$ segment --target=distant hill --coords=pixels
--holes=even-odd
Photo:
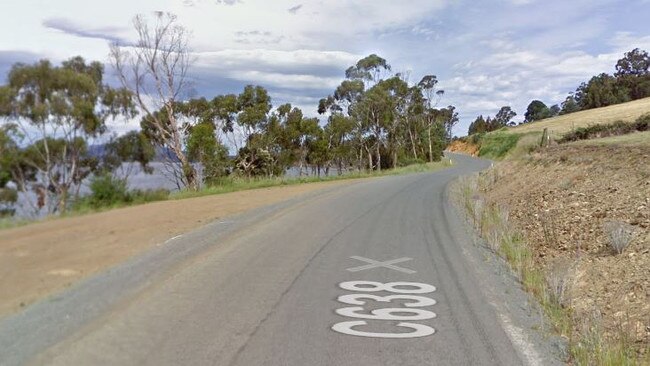
[[[646,98],[626,103],[618,104],[606,107],[587,110],[559,116],[517,126],[508,129],[509,132],[516,133],[540,132],[547,128],[552,137],[557,137],[574,129],[580,127],[584,127],[597,124],[608,124],[619,120],[627,122],[635,121],[639,117],[650,112],[650,98]]]
[[[166,161],[170,160],[174,161],[178,161],[173,152],[169,148],[156,147],[156,153],[153,161],[158,162]],[[97,157],[98,158],[103,157],[106,153],[106,144],[96,144],[88,147],[89,154],[93,157]]]

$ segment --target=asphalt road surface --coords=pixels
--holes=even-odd
[[[463,223],[448,199],[448,186],[456,177],[486,168],[490,162],[455,155],[455,166],[443,171],[375,179],[327,190],[210,225],[162,244],[157,249],[0,321],[0,364],[107,365],[517,365],[541,363],[534,349],[504,325],[504,316],[477,268],[482,263],[469,260],[465,249],[471,240]]]

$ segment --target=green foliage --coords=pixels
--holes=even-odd
[[[582,83],[575,92],[568,96],[562,106],[560,114],[572,113],[576,111],[603,107],[648,97],[650,97],[650,57],[647,52],[637,48],[625,54],[623,58],[616,62],[616,74],[612,75],[604,73],[593,77],[587,82]]]
[[[90,205],[96,208],[106,206],[110,206],[122,202],[128,202],[129,198],[127,184],[125,180],[116,178],[109,174],[106,174],[91,178],[90,185],[91,195],[88,197]]]
[[[647,51],[636,48],[631,51],[626,53],[623,58],[617,61],[616,68],[616,72],[615,76],[624,76],[628,75],[635,76],[642,76],[650,73],[650,56]]]
[[[386,60],[374,54],[372,54],[358,61],[356,65],[351,67],[346,70],[345,75],[347,79],[356,79],[366,81],[371,81],[378,82],[381,71],[390,71],[391,67]]]
[[[90,184],[91,194],[76,201],[73,207],[74,211],[80,212],[110,207],[116,207],[164,200],[168,199],[170,192],[164,189],[150,190],[129,190],[125,179],[116,178],[110,174],[104,174],[91,178]]]
[[[499,111],[494,118],[488,116],[486,120],[482,115],[478,116],[475,121],[470,124],[468,131],[468,135],[479,134],[498,130],[508,126],[514,125],[512,120],[517,114],[508,106],[503,106]]]
[[[561,109],[559,113],[559,115],[569,114],[572,113],[577,112],[581,110],[574,96],[573,95],[569,95],[561,105]]]
[[[21,131],[31,131],[29,136],[19,136],[29,142],[15,145],[21,147],[8,150],[9,168],[3,169],[3,176],[9,171],[21,190],[35,190],[39,192],[37,205],[42,208],[45,204],[45,192],[57,204],[49,206],[59,212],[65,211],[72,192],[76,192],[84,178],[102,169],[98,161],[88,153],[87,140],[107,133],[106,119],[122,115],[132,117],[136,113],[129,92],[123,89],[115,89],[103,84],[103,65],[98,62],[87,63],[82,57],[74,57],[55,67],[46,59],[31,65],[17,63],[12,67],[7,77],[7,85],[0,87],[0,116],[12,120]]]
[[[187,142],[187,148],[188,156],[191,160],[196,161],[201,163],[203,167],[203,176],[205,184],[212,184],[221,177],[227,175],[227,150],[224,146],[220,144],[216,137],[213,124],[204,122],[196,125],[191,128]]]
[[[144,133],[137,131],[132,131],[111,140],[105,146],[106,150],[103,158],[104,170],[110,172],[120,167],[123,162],[134,163],[138,163],[145,173],[151,174],[154,171],[147,165],[155,158],[155,151],[154,147]]]
[[[537,100],[533,100],[528,106],[525,115],[525,122],[532,122],[550,117],[554,114],[542,101]]]
[[[431,162],[439,160],[442,155],[442,151],[451,138],[452,127],[458,122],[458,114],[453,106],[442,108],[434,107],[445,92],[435,89],[438,81],[435,75],[426,75],[417,85],[410,85],[402,74],[388,75],[391,69],[390,65],[382,58],[371,54],[346,71],[346,79],[335,89],[334,94],[320,100],[318,110],[319,114],[328,114],[328,123],[324,126],[322,134],[310,145],[322,152],[327,148],[328,154],[319,153],[307,155],[319,157],[309,162],[319,162],[317,168],[335,166],[340,173],[344,168],[354,167],[358,170],[379,170],[390,167],[398,167],[402,161],[416,161],[425,159]]]
[[[602,72],[602,74],[593,77],[586,83],[582,83],[578,88],[575,94],[576,101],[582,110],[604,107],[611,105],[627,102],[631,100],[629,89],[621,84],[617,78]]]
[[[495,130],[510,125],[512,120],[517,114],[510,106],[503,106],[496,115],[494,119],[495,123]]]

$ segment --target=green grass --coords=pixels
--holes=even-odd
[[[10,217],[3,217],[1,218],[0,219],[0,230],[13,228],[16,227],[23,226],[28,224],[33,221],[22,219],[18,219]]]
[[[118,202],[104,207],[93,207],[88,200],[81,200],[73,205],[72,209],[60,216],[52,216],[45,219],[56,219],[66,217],[73,217],[112,210],[156,201],[175,200],[207,196],[247,190],[301,184],[376,177],[436,171],[451,166],[451,160],[444,158],[439,162],[417,164],[376,172],[347,173],[349,174],[317,177],[275,178],[255,178],[247,179],[239,177],[228,177],[223,179],[219,185],[204,188],[198,191],[183,191],[170,194],[165,191],[143,191],[133,195],[133,200],[129,202]],[[1,218],[0,223],[0,230],[26,225],[38,221],[30,220],[23,220],[12,218]]]
[[[124,201],[117,201],[107,205],[105,204],[99,206],[91,201],[89,197],[84,197],[73,204],[71,209],[63,215],[65,217],[97,212],[101,212],[109,210],[148,203],[152,202],[168,200],[171,195],[169,191],[164,189],[159,189],[157,190],[136,190],[129,192],[128,200]]]
[[[439,162],[420,164],[415,164],[394,169],[384,170],[380,172],[356,172],[340,175],[299,177],[253,178],[248,179],[241,177],[228,177],[220,181],[218,185],[202,189],[198,191],[185,191],[174,193],[170,196],[170,199],[181,199],[228,193],[238,191],[301,184],[333,181],[366,178],[393,175],[397,175],[433,171],[441,169],[450,166],[449,160],[444,158]]]
[[[522,135],[499,131],[494,131],[496,132],[489,133],[483,136],[480,141],[480,145],[479,156],[492,159],[501,159],[506,156],[506,154],[516,146],[521,136]]]

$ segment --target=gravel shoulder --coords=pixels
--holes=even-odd
[[[7,316],[47,296],[60,291],[94,274],[109,268],[179,235],[223,218],[273,204],[322,189],[340,187],[356,183],[360,180],[348,180],[258,189],[196,198],[158,202],[76,217],[56,219],[0,231],[0,318]]]

